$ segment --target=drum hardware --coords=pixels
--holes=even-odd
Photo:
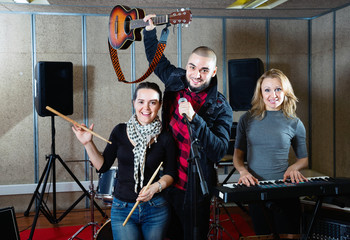
[[[208,240],[214,239],[216,240],[223,239],[223,233],[227,233],[226,234],[230,239],[234,239],[220,223],[224,221],[229,221],[232,223],[239,235],[239,237],[242,237],[242,234],[241,234],[236,226],[235,222],[232,218],[230,214],[224,204],[220,202],[216,196],[213,196],[211,202],[211,206],[212,212],[210,220],[210,225],[207,237],[208,237]],[[232,165],[232,156],[226,155],[224,161],[219,165],[225,165],[223,166]],[[233,168],[220,185],[226,184],[227,182],[235,171],[236,169],[234,166]],[[222,208],[225,212],[228,217],[228,219],[222,220],[220,220],[220,208]],[[241,203],[237,202],[235,202],[236,205],[245,212],[248,213],[248,211]]]
[[[111,206],[113,201],[113,196],[114,188],[117,182],[118,174],[118,168],[114,166],[112,166],[108,171],[99,175],[99,179],[97,188],[96,199],[99,199],[103,201],[104,205],[109,206]]]
[[[96,234],[95,239],[96,240],[112,240],[113,238],[111,223],[111,222],[110,218],[108,221],[106,221],[98,231]]]
[[[220,223],[225,221],[229,221],[231,222],[238,233],[240,238],[242,236],[237,227],[234,220],[233,219],[225,206],[225,205],[218,201],[217,197],[213,195],[211,202],[212,215],[210,219],[210,225],[207,237],[208,239],[209,240],[214,239],[216,240],[223,239],[223,233],[227,233],[226,234],[230,239],[234,239],[231,235]],[[223,209],[228,217],[228,219],[222,220],[220,220],[220,208]]]
[[[41,176],[38,183],[27,209],[24,213],[24,216],[29,216],[29,212],[34,201],[36,199],[35,205],[36,211],[31,230],[30,235],[28,239],[31,240],[33,237],[38,217],[40,211],[47,218],[50,223],[54,224],[58,223],[79,203],[85,196],[89,196],[89,193],[69,168],[59,155],[55,153],[55,127],[54,116],[51,116],[51,133],[52,137],[51,150],[51,154],[46,156],[47,163]],[[56,205],[56,160],[58,160],[82,190],[83,192],[82,196],[75,201],[59,218],[57,218]],[[52,182],[53,210],[51,211],[47,205],[45,201],[43,201],[47,184],[50,174],[52,174]],[[94,200],[92,205],[96,205],[96,207],[101,213],[104,218],[106,215],[103,211],[97,204]],[[42,184],[41,192],[38,192]]]
[[[90,216],[91,218],[89,223],[79,229],[69,240],[73,240],[74,239],[85,229],[90,226],[92,231],[91,238],[93,240],[97,231],[100,227],[100,225],[96,222],[94,220],[94,204],[91,204],[94,202],[95,194],[94,186],[93,181],[93,166],[91,162],[90,163],[90,184],[89,189],[90,189],[89,193],[90,197]],[[103,216],[106,217],[107,217],[107,215]]]

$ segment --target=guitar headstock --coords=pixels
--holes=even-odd
[[[170,14],[169,15],[169,23],[174,24],[184,24],[188,25],[192,20],[192,14],[190,10],[187,10],[181,9],[181,11],[174,12]]]

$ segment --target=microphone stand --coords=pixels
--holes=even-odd
[[[193,236],[189,239],[198,240],[198,234],[197,211],[197,186],[196,175],[198,174],[199,179],[202,192],[203,196],[209,195],[209,193],[206,181],[203,177],[203,173],[200,165],[198,161],[199,157],[199,141],[197,138],[193,140],[192,135],[191,126],[185,113],[184,116],[184,120],[187,126],[189,134],[190,143],[190,157],[188,160],[189,164],[189,168],[191,176],[190,175],[192,190],[190,195],[192,200],[191,207],[192,211],[191,212],[191,216],[190,220],[193,231],[192,232]]]

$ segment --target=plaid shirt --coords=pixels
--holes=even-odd
[[[184,191],[187,187],[188,175],[187,176],[188,164],[188,160],[190,156],[191,145],[189,132],[183,116],[179,114],[178,104],[178,100],[183,97],[187,99],[188,102],[190,102],[195,112],[197,112],[204,103],[207,96],[207,92],[205,91],[198,93],[190,92],[187,88],[178,92],[177,91],[176,103],[172,104],[170,111],[171,115],[170,124],[171,131],[176,141],[179,151],[178,159],[177,160],[179,164],[178,173],[178,180],[174,186]]]

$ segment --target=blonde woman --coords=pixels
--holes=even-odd
[[[308,159],[306,143],[306,133],[304,125],[296,115],[296,106],[297,98],[294,94],[292,86],[289,80],[283,72],[277,69],[271,69],[263,74],[258,80],[252,102],[252,108],[240,118],[238,125],[233,160],[234,164],[240,175],[239,182],[249,186],[257,184],[262,180],[274,180],[283,179],[285,182],[288,178],[292,182],[297,182],[308,181],[301,173],[300,170],[308,166]],[[258,204],[250,204],[249,208],[253,221],[255,233],[259,235],[275,232],[280,233],[299,233],[300,223],[300,204],[298,199],[284,199],[284,200],[265,203],[265,208],[266,206],[273,211],[268,211],[271,215],[272,222],[265,219],[264,209]],[[289,156],[289,152],[291,145],[295,153],[297,159],[295,163],[290,166],[288,160]],[[244,164],[244,159],[247,159],[247,169]]]

